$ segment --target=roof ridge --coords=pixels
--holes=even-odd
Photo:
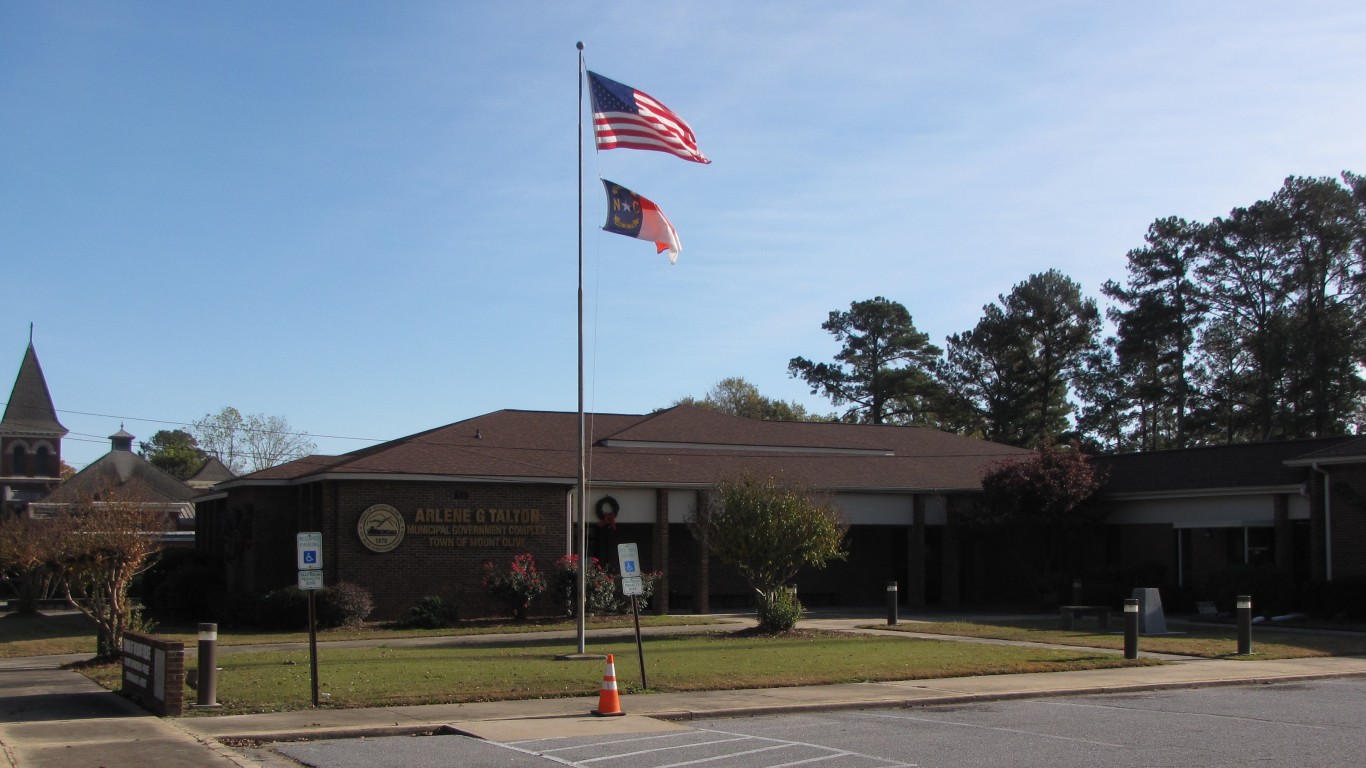
[[[1136,456],[1149,456],[1182,452],[1227,450],[1233,448],[1250,448],[1268,446],[1286,446],[1306,443],[1336,441],[1340,442],[1359,439],[1363,436],[1344,435],[1306,438],[1296,438],[1285,440],[1265,440],[1261,441],[1192,446],[1181,448],[1166,448],[1154,450],[1140,450],[1121,453],[1103,453],[1089,454],[1094,458],[1114,458]]]

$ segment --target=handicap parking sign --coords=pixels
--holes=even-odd
[[[620,566],[620,571],[623,576],[638,575],[640,571],[638,560],[638,546],[634,543],[617,544]]]

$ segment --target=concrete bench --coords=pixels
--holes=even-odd
[[[1111,609],[1106,606],[1084,605],[1065,605],[1060,607],[1060,614],[1064,629],[1071,630],[1075,629],[1076,620],[1080,617],[1089,616],[1096,616],[1100,630],[1108,630],[1109,620]]]

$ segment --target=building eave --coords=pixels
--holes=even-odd
[[[1315,459],[1307,458],[1298,458],[1285,461],[1284,465],[1292,467],[1311,468],[1315,466],[1334,466],[1366,464],[1366,456],[1341,456],[1339,457],[1327,457]]]
[[[225,497],[227,490],[245,487],[294,487],[328,481],[395,481],[441,483],[458,482],[473,483],[524,484],[548,484],[572,487],[577,483],[574,478],[556,477],[550,476],[536,477],[462,475],[442,475],[403,473],[326,472],[291,478],[267,479],[242,478],[217,484],[214,488],[220,491],[208,496],[199,496],[195,500],[208,500]]]
[[[1283,494],[1298,494],[1301,490],[1301,485],[1256,486],[1185,489],[1116,493],[1103,493],[1098,497],[1100,501],[1168,500],[1182,498],[1199,498],[1237,496],[1249,496]]]

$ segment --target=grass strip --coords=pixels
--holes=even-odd
[[[1139,637],[1138,647],[1142,651],[1215,659],[1264,660],[1332,656],[1366,655],[1366,633],[1322,632],[1254,626],[1252,633],[1252,656],[1237,656],[1237,628],[1219,625],[1181,624],[1170,634]],[[893,627],[869,624],[867,628],[917,633],[951,635],[1118,650],[1125,646],[1122,628],[1104,632],[1094,629],[1063,630],[1058,627],[1059,619],[1051,618],[940,622],[904,621]]]
[[[644,647],[651,691],[723,690],[1103,668],[1152,664],[1147,660],[1130,661],[1108,654],[806,631],[793,636],[757,636],[747,632],[650,638]],[[573,650],[565,640],[440,647],[387,647],[363,649],[321,649],[319,655],[320,690],[328,706],[345,708],[597,695],[601,683],[602,665],[553,660],[555,654]],[[240,652],[219,657],[218,697],[224,708],[209,715],[306,709],[310,703],[307,650],[279,652]],[[616,654],[619,684],[625,692],[640,692],[638,663],[632,638],[592,645],[591,652]],[[117,685],[118,668],[89,669],[86,673],[107,685]]]
[[[0,617],[0,658],[9,658],[64,654],[94,654],[96,650],[96,629],[94,624],[80,614],[66,613],[51,615],[23,616],[12,613]]]
[[[11,614],[0,617],[0,658],[86,653],[94,654],[96,649],[96,631],[94,625],[79,614],[63,612],[50,615],[22,616]],[[574,620],[533,621],[518,623],[470,622],[457,627],[436,629],[402,629],[376,623],[360,627],[323,630],[318,633],[319,641],[385,640],[424,637],[450,637],[576,630]],[[309,639],[306,631],[282,632],[224,629],[219,632],[219,646],[245,646],[278,643],[304,643]],[[641,617],[641,627],[722,624],[725,620],[706,616],[665,616],[650,615]],[[197,627],[164,625],[153,627],[152,632],[163,639],[183,641],[189,649],[197,644]],[[589,630],[633,627],[631,616],[590,617],[586,626]]]

